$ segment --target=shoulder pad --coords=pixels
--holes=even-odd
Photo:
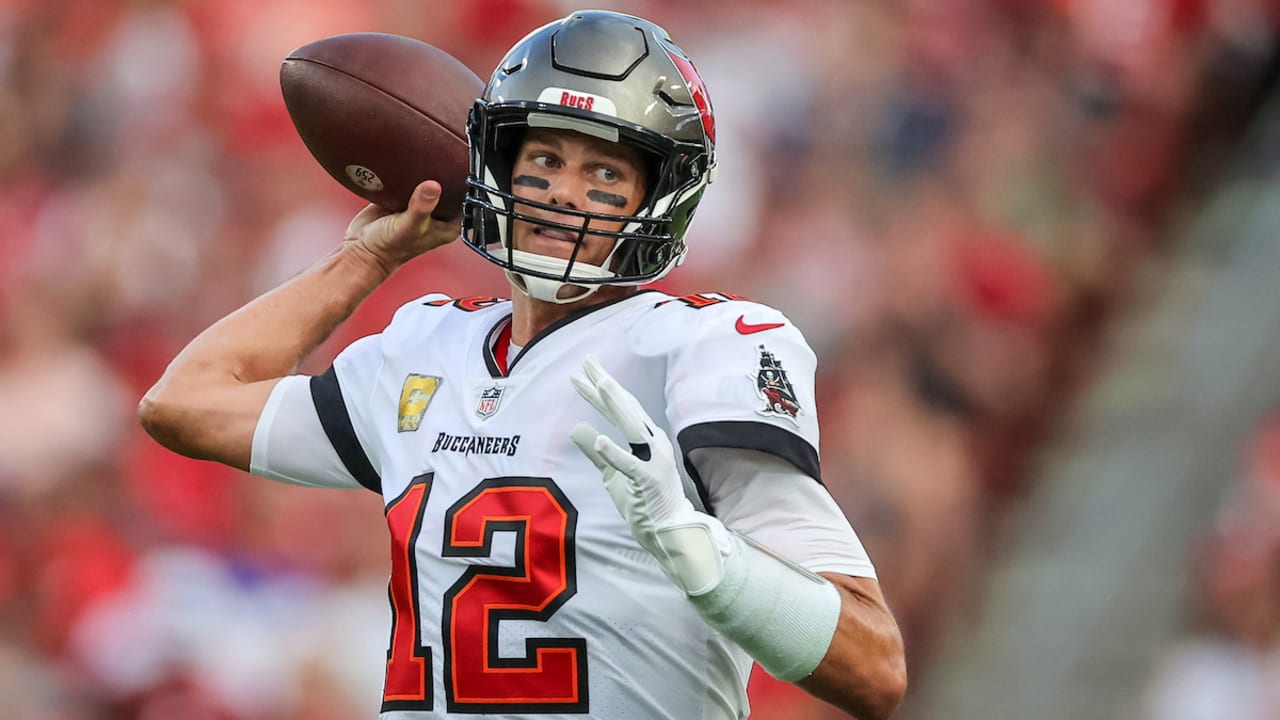
[[[710,337],[750,335],[776,329],[791,328],[784,333],[798,332],[793,323],[778,309],[728,293],[700,293],[681,297],[665,297],[656,302],[648,319],[641,327],[650,338],[656,333],[670,338],[672,346]]]
[[[685,321],[693,325],[723,325],[728,329],[735,329],[742,334],[749,334],[791,323],[780,311],[767,305],[749,300],[735,294],[714,292],[716,293],[701,293],[664,299],[656,304],[654,308],[667,307],[674,308],[671,312],[679,313],[686,316]]]
[[[677,297],[669,297],[656,303],[655,308],[669,304],[673,304],[697,310],[729,302],[745,301],[745,298],[731,293],[712,292],[710,293],[698,293]]]
[[[454,299],[442,294],[436,293],[420,297],[403,305],[397,310],[388,326],[382,333],[384,346],[402,348],[415,346],[427,341],[428,337],[440,327],[456,327],[458,323],[467,324],[472,321],[481,322],[481,311],[501,305],[508,301],[493,297],[473,297]]]
[[[413,302],[424,306],[440,308],[449,307],[466,312],[473,312],[506,302],[508,299],[491,296],[476,296],[454,299],[442,294],[430,294]]]

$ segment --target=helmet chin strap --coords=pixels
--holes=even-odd
[[[577,302],[595,293],[603,285],[599,284],[582,285],[541,277],[529,275],[513,270],[505,270],[509,280],[516,288],[535,299],[556,304],[567,304]],[[568,260],[512,249],[512,259],[516,266],[550,274],[564,275],[568,266]],[[614,274],[598,266],[578,261],[573,264],[574,275],[602,280],[612,278]],[[561,291],[566,289],[578,290],[563,298]]]

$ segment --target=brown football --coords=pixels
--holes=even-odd
[[[448,220],[460,216],[469,165],[466,123],[469,110],[483,91],[484,83],[475,73],[444,51],[412,38],[380,33],[352,33],[324,38],[293,50],[282,63],[280,78],[284,101],[293,122],[306,147],[327,172],[356,195],[391,210],[404,210],[415,186],[428,178],[440,181],[443,191],[434,215]]]

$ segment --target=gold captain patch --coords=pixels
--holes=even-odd
[[[399,405],[398,432],[410,432],[418,430],[425,412],[436,392],[444,381],[442,377],[416,374],[408,374],[403,386]]]

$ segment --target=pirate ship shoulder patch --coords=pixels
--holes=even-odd
[[[755,372],[747,374],[754,382],[757,394],[764,402],[764,406],[756,409],[760,415],[786,418],[798,426],[797,416],[802,410],[794,390],[780,361],[762,344],[758,346],[759,364]]]

